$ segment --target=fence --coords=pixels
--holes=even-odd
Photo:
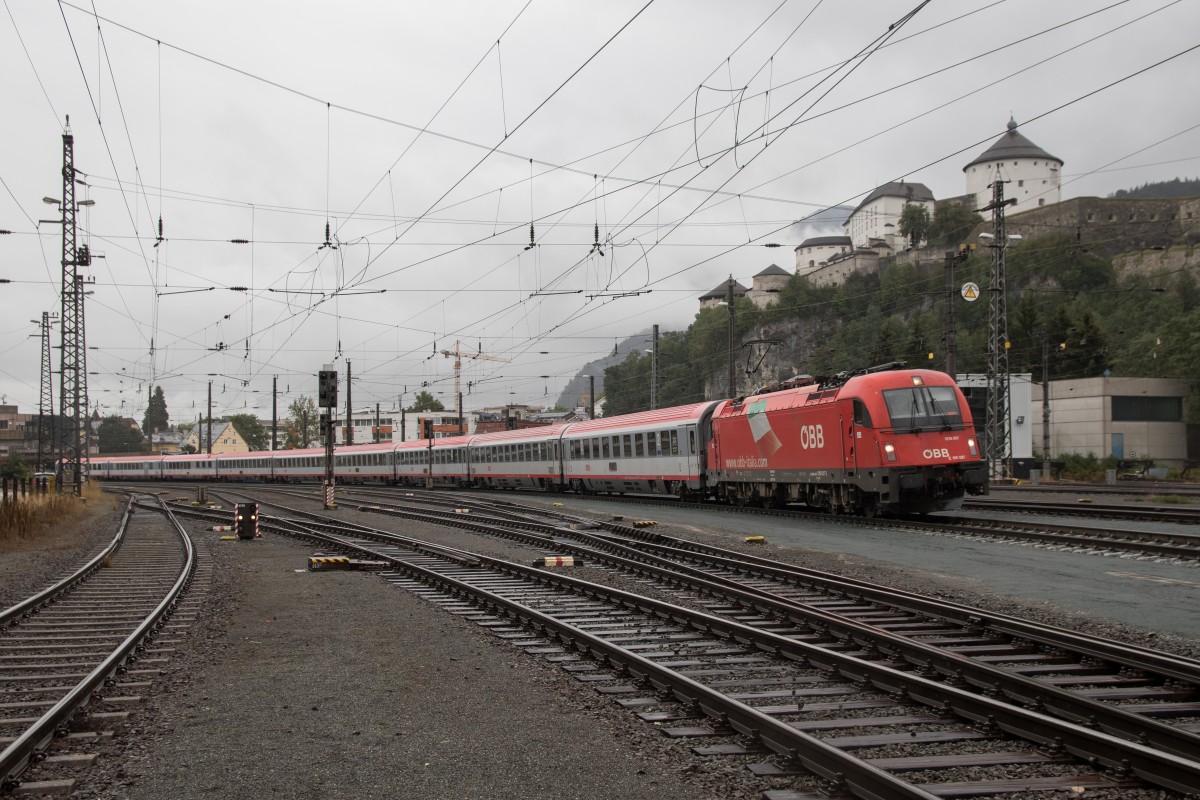
[[[5,478],[0,479],[0,503],[14,502],[32,495],[46,495],[50,490],[51,479],[46,477],[36,478]]]

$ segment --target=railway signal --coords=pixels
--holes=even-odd
[[[259,537],[258,516],[259,507],[256,502],[235,503],[234,528],[239,539],[247,540]]]

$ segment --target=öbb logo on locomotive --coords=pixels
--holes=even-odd
[[[825,447],[824,426],[819,425],[805,425],[800,428],[800,444],[803,449],[819,449]]]

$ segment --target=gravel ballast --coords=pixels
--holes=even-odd
[[[310,573],[303,569],[312,547],[269,535],[258,542],[226,542],[188,522],[200,551],[215,567],[209,604],[146,700],[115,739],[102,747],[100,765],[84,775],[76,797],[115,798],[294,797],[519,798],[752,798],[769,785],[750,776],[744,765],[765,757],[697,757],[689,751],[694,742],[672,740],[542,658],[524,653],[480,628],[368,573]],[[742,544],[738,535],[694,526],[663,524],[659,531],[842,573],[1144,644],[1155,634],[987,592],[975,581],[805,548]],[[355,510],[348,502],[336,517],[528,564],[539,551],[526,545]],[[610,571],[582,568],[571,574],[679,603],[668,594]],[[1166,637],[1156,643],[1185,654],[1196,653],[1195,639]],[[285,504],[314,510],[319,504],[281,497]]]
[[[700,759],[691,764],[686,750],[551,665],[523,653],[477,627],[367,573],[296,571],[306,563],[308,548],[269,536],[260,541],[216,543],[218,614],[171,667],[166,694],[158,694],[133,718],[131,732],[114,740],[104,775],[96,774],[82,796],[114,798],[290,797],[333,798],[687,798],[755,796],[718,788],[728,776],[707,775]]]

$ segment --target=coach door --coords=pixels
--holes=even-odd
[[[703,472],[705,456],[702,449],[699,445],[699,438],[696,425],[687,425],[682,432],[683,440],[681,447],[685,455],[685,464],[689,475]]]

